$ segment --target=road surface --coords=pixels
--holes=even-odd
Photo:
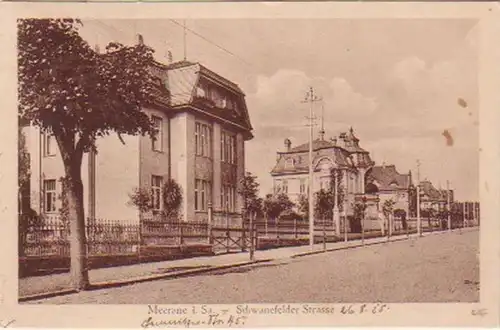
[[[219,271],[191,277],[161,280],[114,288],[80,293],[31,302],[48,304],[95,303],[124,304],[192,304],[260,303],[296,303],[305,302],[318,303],[405,302],[477,302],[479,298],[479,230],[460,233],[456,232],[430,235],[422,238],[331,252],[234,269]]]

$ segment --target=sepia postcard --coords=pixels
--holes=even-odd
[[[496,3],[78,3],[5,3],[0,3],[0,59],[1,105],[0,156],[1,213],[0,328],[161,328],[365,326],[495,327],[499,325],[499,246],[500,90],[500,11]]]

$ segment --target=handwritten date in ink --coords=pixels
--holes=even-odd
[[[376,304],[372,306],[370,306],[367,304],[363,304],[359,306],[357,305],[345,305],[340,308],[340,313],[345,315],[362,314],[364,313],[379,314],[386,312],[389,310],[389,306],[385,304]]]

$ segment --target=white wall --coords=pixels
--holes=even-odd
[[[133,189],[139,187],[139,136],[122,136],[125,144],[121,143],[116,134],[112,134],[102,138],[97,141],[96,170],[95,176],[96,186],[96,219],[104,218],[110,220],[130,222],[139,222],[139,213],[137,209],[129,204],[129,194],[133,192]],[[87,159],[85,156],[83,168],[87,166]],[[87,169],[83,173],[87,176]],[[89,182],[86,177],[85,182]],[[87,198],[87,192],[84,197]]]
[[[113,220],[138,221],[137,210],[127,205],[129,198],[128,194],[133,188],[138,186],[138,165],[139,161],[138,148],[138,137],[130,136],[122,136],[127,145],[122,144],[115,134],[97,140],[98,153],[96,157],[96,217]],[[41,195],[40,190],[44,187],[40,185],[43,180],[56,179],[56,189],[58,196],[62,191],[62,186],[59,179],[65,176],[63,163],[57,146],[55,156],[43,156],[43,142],[40,150],[40,131],[34,127],[25,127],[24,131],[26,135],[27,147],[30,154],[31,178],[31,207],[39,213]],[[84,154],[81,171],[84,191],[84,206],[86,217],[88,213],[89,178],[88,173],[88,155]],[[55,202],[57,211],[62,206],[59,199]],[[56,211],[52,216],[57,217],[60,213]],[[40,153],[42,153],[40,169]]]
[[[194,201],[193,203],[194,196],[190,196],[189,192],[192,188],[189,187],[189,179],[194,181],[194,177],[188,178],[188,157],[194,157],[194,152],[192,155],[188,155],[188,135],[187,136],[188,117],[188,113],[182,113],[171,118],[170,123],[171,136],[172,140],[171,145],[171,173],[172,177],[180,186],[182,190],[183,196],[182,214],[185,220],[186,219],[189,203],[191,203],[194,209]]]

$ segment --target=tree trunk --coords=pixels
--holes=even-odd
[[[62,156],[66,173],[65,184],[68,212],[68,217],[70,228],[70,258],[71,256],[70,270],[73,287],[78,291],[85,290],[89,288],[89,283],[87,257],[87,245],[84,210],[83,189],[83,185],[81,177],[81,157],[66,157]]]
[[[84,290],[88,288],[89,284],[87,258],[87,246],[85,226],[83,195],[83,185],[80,175],[77,177],[71,176],[67,177],[67,193],[68,211],[70,227],[70,244],[71,266],[71,275],[74,288],[78,290]],[[78,168],[79,173],[80,168]]]

